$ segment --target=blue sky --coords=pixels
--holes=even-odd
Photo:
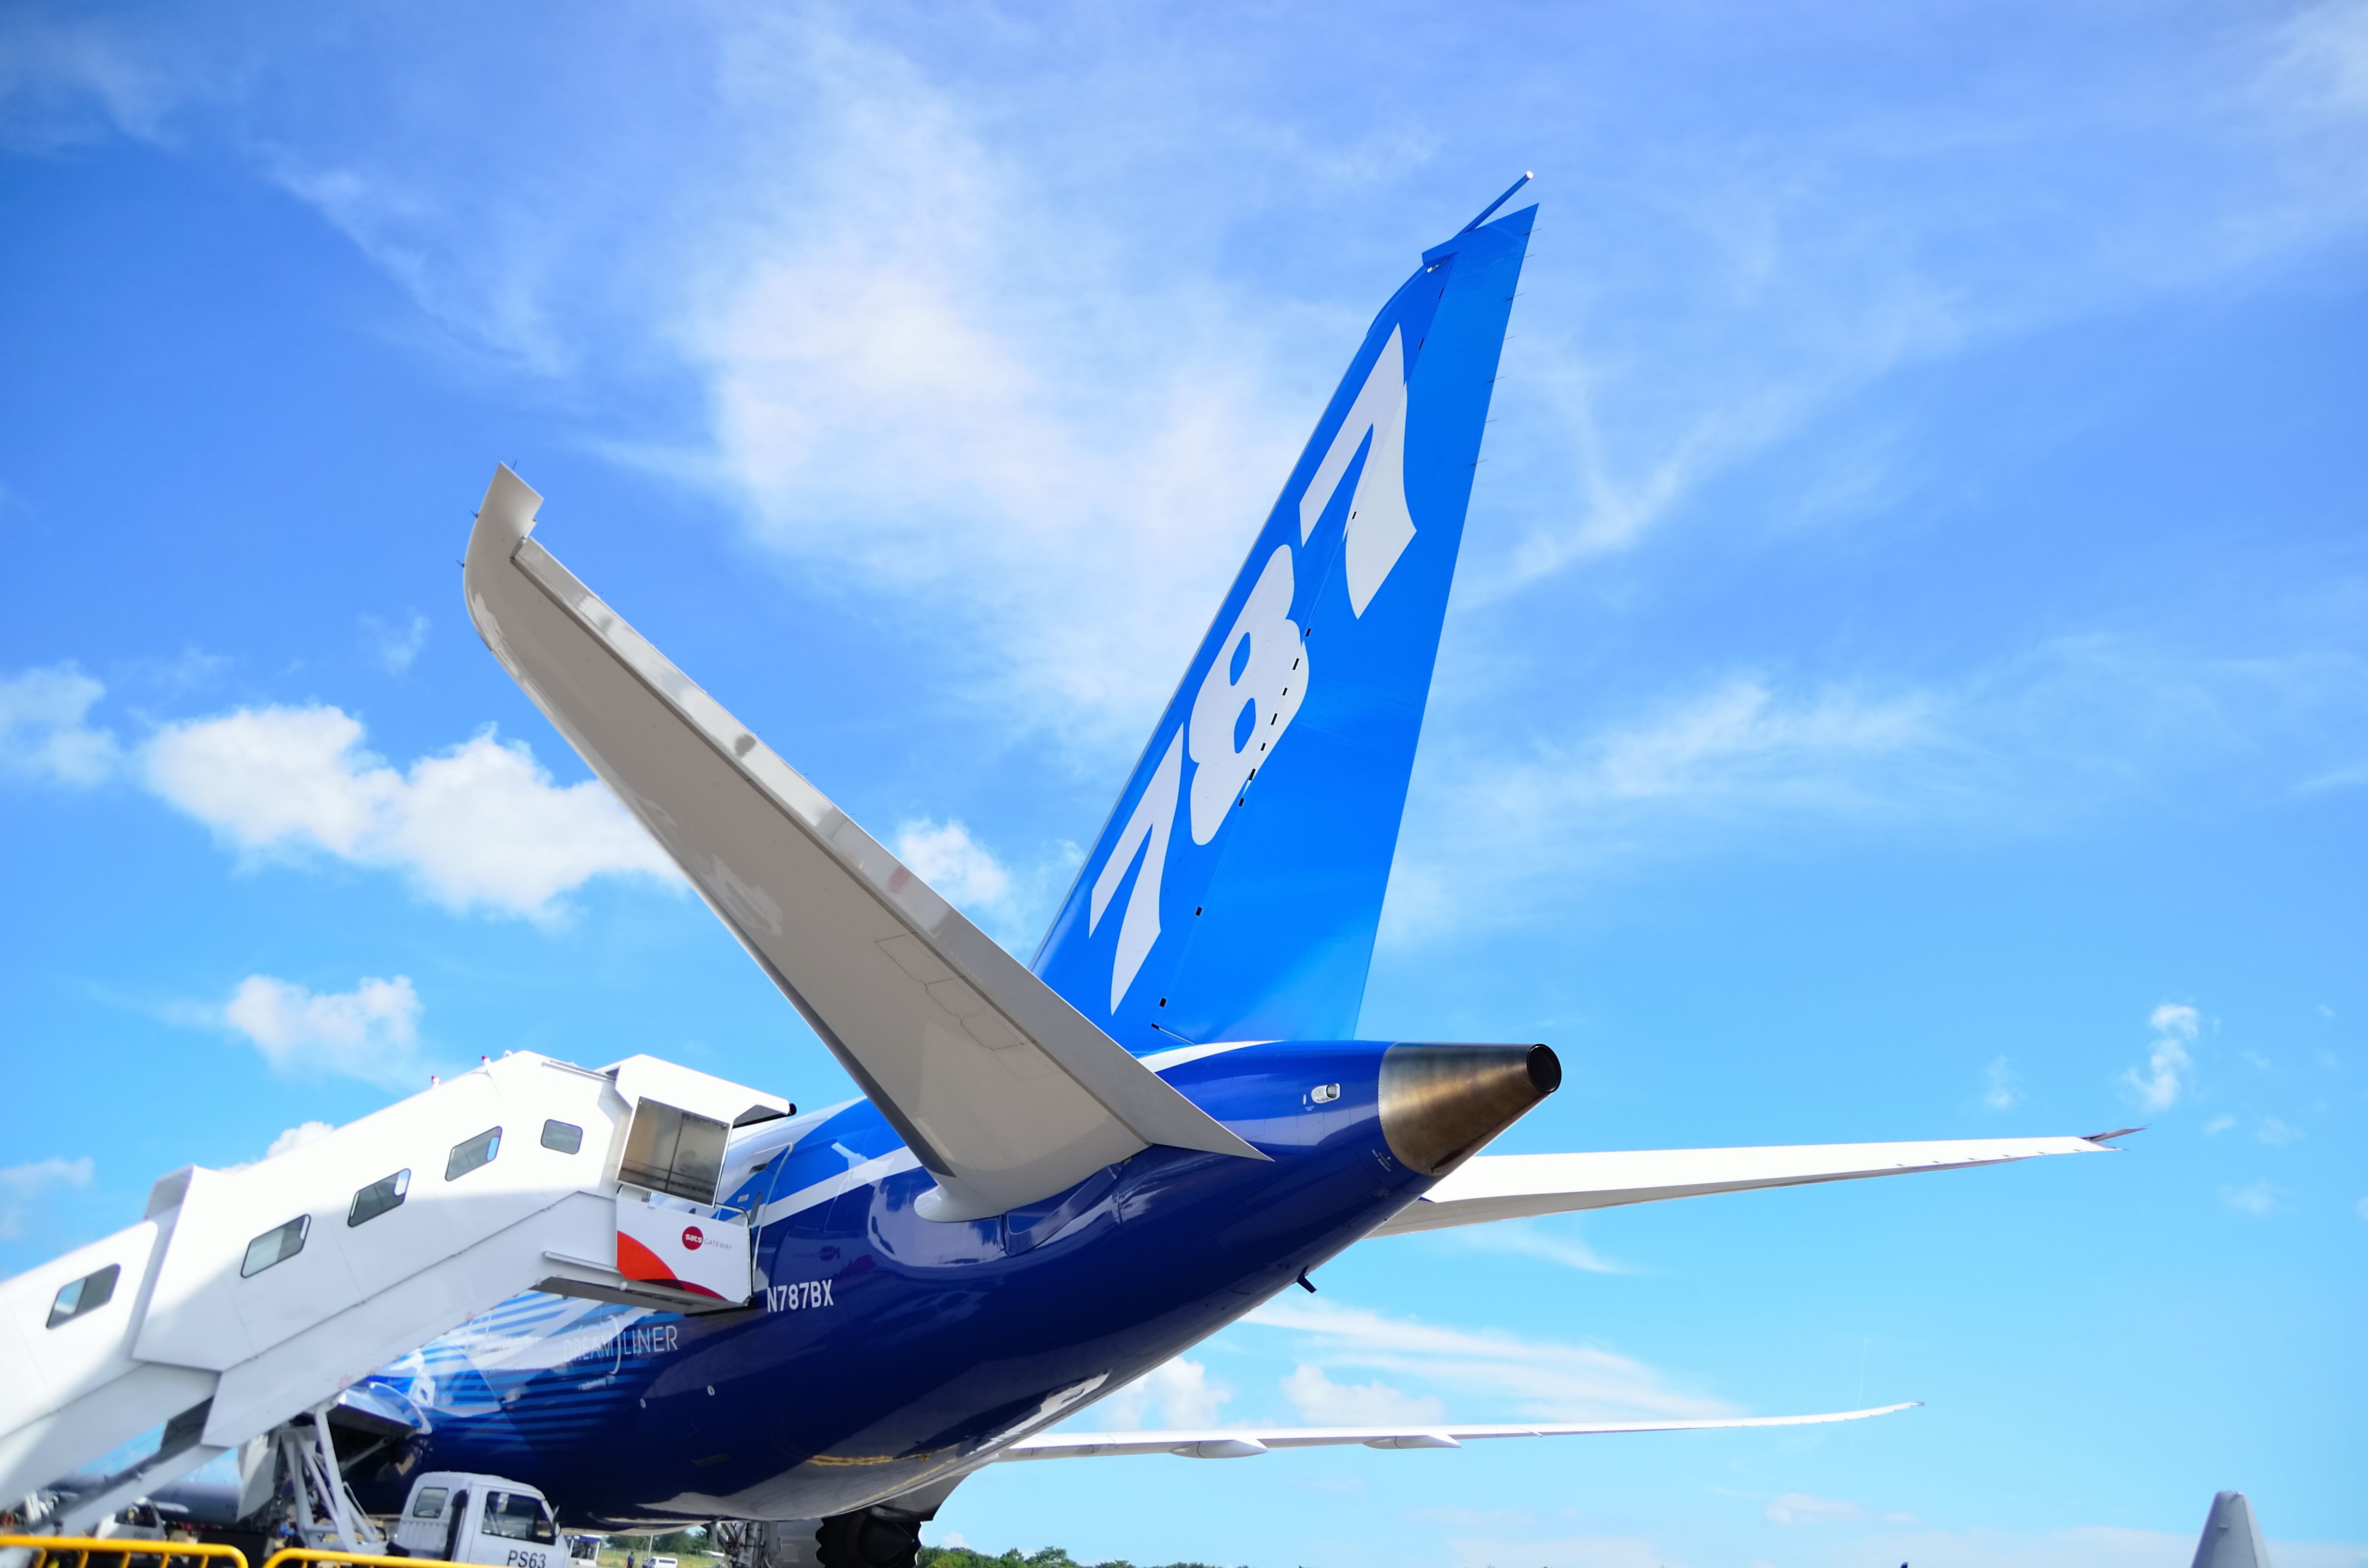
[[[526,1047],[594,1063],[649,1050],[820,1104],[848,1092],[838,1070],[485,654],[464,620],[455,558],[496,459],[541,488],[552,548],[795,764],[1016,949],[1031,946],[1369,317],[1415,260],[1526,167],[1543,203],[1478,485],[1362,1029],[1376,1037],[1551,1040],[1569,1085],[1504,1144],[1537,1151],[2150,1129],[2120,1157],[1662,1206],[1367,1246],[1105,1410],[1110,1423],[1782,1412],[1922,1398],[1923,1410],[1842,1430],[1013,1467],[967,1484],[936,1527],[976,1544],[1258,1564],[2183,1564],[2214,1488],[2248,1490],[2285,1568],[2368,1561],[2367,1447],[2368,776],[2368,6],[2241,6],[1198,7],[72,7],[23,4],[0,17],[0,847],[9,893],[0,1002],[14,1135],[0,1160],[0,1271],[122,1226],[165,1170],[251,1160],[308,1122],[342,1123],[477,1055]]]

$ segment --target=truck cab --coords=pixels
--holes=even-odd
[[[432,1471],[422,1474],[413,1484],[393,1534],[393,1554],[509,1568],[568,1568],[548,1502],[536,1488],[503,1477],[472,1472]]]

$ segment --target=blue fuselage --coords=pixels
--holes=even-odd
[[[863,1506],[943,1479],[1012,1436],[1081,1407],[1220,1328],[1363,1235],[1431,1183],[1393,1157],[1377,1112],[1383,1041],[1249,1045],[1168,1067],[1167,1080],[1270,1158],[1266,1162],[1152,1147],[1043,1202],[985,1221],[949,1223],[920,1219],[913,1205],[931,1184],[868,1102],[802,1119],[731,1199],[757,1216],[759,1290],[750,1309],[693,1317],[540,1295],[521,1297],[371,1378],[417,1409],[428,1429],[360,1491],[373,1510],[397,1507],[408,1476],[431,1469],[506,1474],[541,1488],[569,1522],[618,1525],[669,1519],[820,1517]]]

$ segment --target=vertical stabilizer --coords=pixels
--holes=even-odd
[[[1536,209],[1530,206],[1434,245],[1378,315],[1333,395],[1051,929],[1034,968],[1075,1006],[1138,1054],[1189,1041],[1260,1038],[1347,1038],[1355,1029],[1509,310]]]
[[[2248,1497],[2238,1491],[2221,1491],[2214,1495],[2191,1568],[2270,1568],[2270,1559]]]

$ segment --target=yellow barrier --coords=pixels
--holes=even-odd
[[[263,1568],[287,1568],[290,1564],[312,1563],[356,1564],[370,1568],[481,1568],[481,1565],[451,1563],[447,1561],[407,1556],[396,1557],[326,1549],[286,1548],[272,1553],[266,1561]]]
[[[99,1538],[34,1535],[0,1535],[0,1550],[23,1547],[46,1555],[34,1559],[37,1568],[53,1557],[61,1559],[67,1553],[76,1553],[74,1568],[88,1568],[93,1553],[121,1557],[126,1568],[133,1557],[164,1559],[158,1568],[170,1568],[171,1558],[227,1560],[235,1568],[250,1568],[245,1553],[232,1546],[134,1538]]]
[[[163,1559],[155,1568],[171,1568],[171,1559],[185,1558],[202,1568],[206,1559],[227,1563],[230,1568],[250,1568],[245,1552],[228,1545],[127,1538],[96,1538],[36,1535],[0,1535],[0,1550],[23,1547],[47,1555],[34,1559],[33,1568],[74,1555],[73,1568],[89,1568],[93,1556],[120,1556],[126,1568],[133,1557]],[[287,1548],[269,1554],[263,1568],[289,1568],[296,1563],[360,1564],[362,1568],[481,1568],[472,1564],[457,1564],[433,1559],[385,1556],[343,1551]]]

